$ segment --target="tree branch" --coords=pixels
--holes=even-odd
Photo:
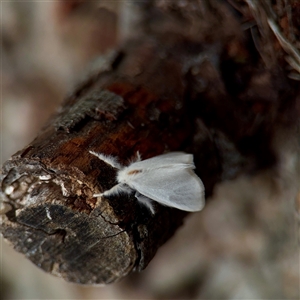
[[[93,151],[117,157],[121,163],[126,164],[139,152],[144,159],[169,151],[183,150],[194,154],[198,174],[204,183],[207,197],[211,195],[216,182],[233,178],[239,174],[271,166],[277,161],[271,142],[277,127],[294,125],[297,112],[292,109],[297,93],[293,82],[289,81],[282,68],[263,69],[256,52],[245,46],[249,41],[250,34],[233,27],[238,23],[226,5],[221,5],[218,14],[224,16],[217,26],[216,19],[212,26],[218,31],[208,40],[209,33],[201,33],[198,39],[195,34],[177,32],[177,24],[172,31],[168,25],[160,33],[156,27],[149,26],[147,34],[129,40],[107,60],[105,66],[84,81],[64,102],[59,112],[45,127],[34,141],[16,154],[4,164],[1,177],[2,195],[5,206],[1,216],[1,232],[17,251],[23,253],[34,263],[49,273],[62,277],[68,281],[85,284],[113,282],[125,276],[131,271],[144,269],[164,242],[169,239],[182,222],[187,213],[159,205],[155,206],[156,213],[153,217],[146,208],[138,204],[134,196],[116,196],[97,201],[93,194],[109,189],[115,184],[115,170],[88,152]],[[228,35],[222,35],[224,22],[229,24],[231,19],[231,27],[227,29]],[[163,21],[166,14],[156,8]],[[189,21],[181,21],[186,24],[185,29],[189,28]],[[212,13],[207,15],[208,20],[213,17]],[[214,13],[218,8],[212,7]],[[233,31],[239,32],[232,36]]]

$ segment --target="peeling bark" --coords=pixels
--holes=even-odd
[[[194,131],[193,122],[183,96],[184,86],[181,81],[182,61],[178,60],[182,53],[173,56],[168,53],[168,59],[158,57],[158,53],[161,49],[150,40],[140,44],[135,43],[135,50],[130,43],[132,53],[123,56],[120,66],[113,68],[116,64],[113,60],[111,71],[100,73],[85,83],[71,96],[64,103],[59,113],[30,145],[16,154],[4,165],[2,177],[2,189],[6,202],[11,208],[2,219],[2,235],[12,243],[16,250],[23,253],[37,265],[48,272],[62,277],[69,281],[88,284],[95,283],[110,283],[124,276],[134,269],[141,270],[148,264],[158,249],[174,232],[181,223],[186,213],[176,210],[156,205],[156,213],[153,217],[146,208],[139,205],[133,196],[124,195],[96,201],[92,194],[111,188],[115,183],[115,170],[89,153],[91,150],[115,156],[124,164],[134,157],[138,150],[144,159],[168,151],[188,148]],[[128,75],[133,69],[132,64],[136,61],[140,62],[137,67],[141,76],[136,78],[136,74]],[[167,77],[168,84],[160,84],[158,89],[151,88],[147,83],[165,82]],[[211,181],[216,181],[217,173]]]
[[[263,69],[257,53],[246,48],[245,44],[250,42],[247,34],[208,41],[207,36],[196,39],[176,33],[166,32],[138,37],[128,41],[106,61],[104,66],[82,83],[64,102],[60,110],[32,143],[12,156],[4,165],[1,177],[1,186],[4,208],[1,217],[1,232],[17,251],[23,253],[34,263],[46,271],[69,281],[84,284],[104,284],[116,281],[132,271],[144,269],[153,257],[160,246],[170,238],[182,223],[187,213],[156,204],[154,217],[145,207],[139,205],[134,196],[123,195],[104,198],[98,201],[92,195],[115,186],[115,170],[89,153],[90,150],[117,157],[124,164],[131,160],[138,150],[144,159],[169,151],[179,150],[194,153],[197,172],[204,183],[207,197],[211,195],[216,182],[233,178],[238,174],[273,166],[277,161],[271,142],[278,127],[293,127],[297,114],[293,109],[298,90],[281,68]]]

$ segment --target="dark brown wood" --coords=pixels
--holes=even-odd
[[[160,48],[159,44],[149,40],[129,42],[128,54],[120,52],[113,62],[111,71],[100,73],[90,79],[65,101],[60,112],[31,144],[16,154],[4,165],[2,181],[2,190],[8,204],[11,208],[2,219],[2,235],[11,242],[16,250],[23,253],[37,265],[48,272],[62,277],[69,281],[86,284],[97,283],[110,283],[124,276],[134,269],[140,270],[146,267],[158,249],[174,232],[181,223],[186,213],[157,205],[154,217],[145,207],[138,204],[134,197],[125,196],[111,197],[98,203],[92,194],[107,189],[115,185],[115,170],[89,153],[90,150],[115,156],[124,164],[130,161],[138,150],[144,159],[168,151],[188,148],[195,129],[188,107],[184,102],[184,85],[181,78],[182,67],[181,52],[171,55],[171,48]],[[165,51],[165,58],[160,58],[159,53]],[[122,62],[113,68],[118,59]]]
[[[144,269],[164,242],[169,239],[182,223],[186,213],[156,204],[154,216],[132,196],[124,195],[114,196],[98,201],[92,195],[112,187],[115,183],[115,170],[88,152],[91,150],[117,157],[121,163],[126,164],[139,152],[144,159],[169,151],[183,150],[194,154],[198,174],[204,182],[207,196],[211,195],[214,185],[219,181],[233,178],[238,174],[272,166],[276,161],[276,156],[272,148],[272,139],[277,127],[292,126],[297,115],[293,110],[297,91],[294,84],[280,67],[264,70],[256,52],[244,46],[251,41],[250,36],[240,30],[238,36],[208,39],[208,34],[197,39],[171,31],[160,33],[155,31],[128,41],[110,57],[105,66],[86,80],[65,100],[59,113],[53,118],[32,143],[14,155],[4,164],[1,179],[1,188],[5,206],[1,218],[1,232],[17,251],[23,253],[34,263],[46,271],[72,282],[88,284],[113,282],[125,276],[131,271]]]

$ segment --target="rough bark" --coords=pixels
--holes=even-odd
[[[46,271],[64,278],[69,281],[81,283],[107,283],[112,282],[124,276],[134,268],[138,270],[144,269],[154,255],[160,245],[164,243],[181,223],[186,213],[157,205],[155,216],[138,204],[134,197],[124,196],[113,197],[97,203],[93,193],[108,189],[115,184],[115,170],[89,153],[89,150],[116,156],[124,165],[135,156],[138,150],[144,159],[167,151],[187,149],[190,144],[195,130],[193,124],[194,120],[190,115],[189,106],[184,100],[184,86],[181,81],[182,64],[181,51],[171,55],[171,48],[160,47],[156,41],[148,40],[142,42],[132,41],[112,59],[109,70],[101,72],[88,80],[70,97],[65,101],[59,114],[50,122],[33,142],[15,155],[4,165],[2,177],[2,190],[11,209],[3,218],[2,229],[3,236],[12,243],[16,250],[22,252],[31,260]],[[215,182],[218,175],[216,170],[211,179],[208,175],[206,179]],[[207,161],[216,165],[213,154]]]
[[[105,64],[80,85],[73,94],[66,99],[57,115],[53,118],[32,143],[14,155],[3,167],[1,190],[5,205],[2,215],[1,231],[4,237],[19,251],[44,270],[72,282],[87,284],[113,282],[125,276],[131,271],[144,269],[164,242],[169,239],[181,224],[186,213],[159,205],[155,206],[156,212],[154,216],[144,207],[139,205],[133,196],[123,195],[105,198],[98,202],[92,195],[97,192],[109,189],[115,184],[115,171],[104,163],[90,154],[89,150],[115,156],[124,164],[134,158],[138,150],[144,159],[169,151],[180,150],[194,153],[198,176],[204,181],[207,197],[211,194],[214,186],[218,181],[233,178],[238,174],[272,166],[276,161],[276,155],[272,148],[272,140],[277,128],[293,126],[297,113],[293,109],[297,93],[294,83],[279,66],[265,69],[253,46],[246,48],[245,44],[250,43],[250,35],[239,30],[237,35],[232,37],[230,32],[220,40],[215,36],[208,40],[208,34],[195,38],[177,31],[178,22],[174,28],[158,34],[156,29],[129,41],[106,60]],[[158,25],[165,13],[159,12]],[[229,14],[229,18],[235,23],[233,15]],[[227,9],[222,6],[220,13]],[[164,29],[168,27],[163,20]]]

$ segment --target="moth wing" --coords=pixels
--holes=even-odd
[[[158,157],[153,157],[155,158],[159,157],[160,160],[168,161],[172,162],[192,164],[193,162],[193,156],[194,155],[183,152],[171,152],[156,156]]]
[[[187,211],[199,211],[204,207],[205,201],[203,184],[200,178],[189,168],[178,168],[174,167],[172,168],[161,168],[145,171],[134,177],[132,181],[130,181],[130,186],[141,194],[161,204]]]
[[[189,167],[194,167],[193,159],[193,155],[182,152],[171,152],[164,154],[160,155],[147,159],[130,164],[127,168],[131,170],[136,169],[155,169],[161,167],[172,166],[180,164],[186,164],[191,166]]]

